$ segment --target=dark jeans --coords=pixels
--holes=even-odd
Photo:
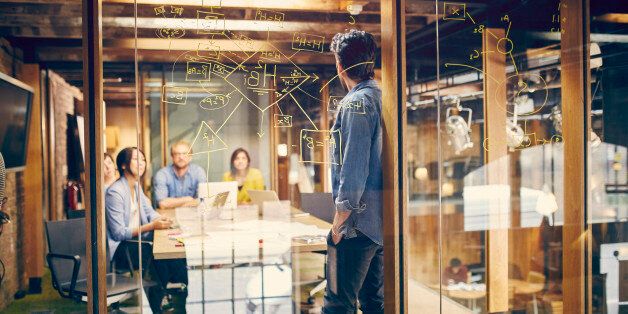
[[[384,309],[383,272],[383,247],[375,243],[358,231],[358,236],[350,239],[343,239],[335,246],[329,234],[327,241],[328,246],[327,263],[327,287],[325,292],[323,313],[327,314],[336,313],[356,313],[356,301],[359,300],[361,310],[364,314],[377,313],[383,313]]]
[[[187,287],[188,281],[186,259],[153,260],[152,255],[152,245],[142,243],[142,265],[143,269],[147,270],[143,279],[147,279],[155,283],[152,285],[144,285],[144,289],[153,313],[161,313],[160,308],[162,300],[166,293],[165,289],[168,282],[177,283],[184,283]],[[128,249],[133,265],[133,270],[139,269],[139,252],[137,243],[128,243],[122,242],[116,251],[113,260],[117,268],[123,268],[125,269],[129,267],[126,255],[126,250]]]

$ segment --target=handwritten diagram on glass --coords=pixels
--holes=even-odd
[[[319,164],[327,163],[337,165],[342,163],[340,158],[334,158],[330,161],[326,161],[324,155],[326,152],[333,151],[337,148],[341,152],[337,155],[342,156],[340,130],[317,130],[303,129],[300,133],[301,162]]]

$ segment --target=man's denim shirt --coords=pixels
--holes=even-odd
[[[349,238],[357,236],[356,229],[378,244],[382,246],[382,227],[383,197],[382,188],[383,184],[381,159],[382,155],[381,91],[374,80],[366,80],[359,83],[342,99],[332,131],[337,144],[332,148],[332,191],[337,211],[350,211],[351,215],[340,228],[340,233]]]
[[[196,198],[198,185],[207,181],[205,170],[201,167],[195,164],[190,163],[188,170],[182,178],[178,177],[172,164],[160,169],[155,175],[153,179],[153,189],[156,206],[159,206],[159,202],[164,199],[169,197],[174,198],[187,196]]]

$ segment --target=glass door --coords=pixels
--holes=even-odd
[[[192,313],[286,313],[321,309],[325,284],[325,242],[335,210],[331,195],[331,167],[340,159],[330,157],[338,145],[332,126],[342,99],[347,93],[340,82],[330,44],[334,35],[354,28],[373,33],[377,46],[381,45],[380,6],[376,3],[350,5],[344,1],[316,3],[306,1],[286,2],[179,1],[139,2],[132,7],[134,19],[116,19],[133,25],[134,39],[112,39],[118,48],[133,52],[137,103],[123,114],[114,112],[107,122],[131,132],[115,150],[126,170],[137,168],[138,172],[125,173],[126,181],[139,186],[132,203],[129,199],[130,222],[146,227],[139,242],[123,241],[131,259],[143,265],[144,294],[127,301],[126,308],[142,312],[154,312],[159,307]],[[123,263],[126,257],[118,246],[115,258]],[[111,215],[109,225],[118,224]]]
[[[622,304],[621,292],[623,283],[621,258],[611,259],[611,255],[621,256],[625,237],[625,215],[623,211],[625,143],[617,122],[625,115],[614,93],[619,92],[616,75],[624,64],[622,45],[603,34],[617,34],[625,30],[612,15],[620,8],[570,1],[482,2],[478,1],[454,2],[436,1],[431,8],[409,0],[407,10],[421,10],[425,14],[433,13],[425,27],[407,33],[407,122],[405,143],[408,159],[407,257],[408,307],[410,312],[466,313],[471,312],[558,313],[575,311],[617,313]],[[589,35],[591,44],[583,42]]]

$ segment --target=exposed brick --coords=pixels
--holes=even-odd
[[[23,264],[21,258],[23,255],[20,235],[22,230],[20,218],[24,212],[23,178],[21,171],[16,173],[7,173],[6,188],[6,195],[8,199],[6,207],[6,212],[11,216],[11,223],[4,225],[0,239],[0,259],[4,264],[6,270],[4,279],[0,288],[0,311],[13,301],[13,297],[14,293],[23,288],[25,283],[25,278],[22,278],[24,273],[21,268]]]
[[[8,199],[6,210],[11,219],[11,223],[4,225],[0,239],[0,259],[4,264],[6,270],[4,278],[0,287],[0,312],[13,301],[13,296],[15,292],[26,287],[26,278],[25,273],[22,268],[24,264],[22,260],[22,232],[24,227],[20,220],[24,211],[24,185],[22,172],[12,172],[7,173],[6,190],[6,195]],[[16,73],[20,73],[22,65],[22,53],[20,49],[14,49],[6,39],[0,37],[0,71],[10,76]]]

